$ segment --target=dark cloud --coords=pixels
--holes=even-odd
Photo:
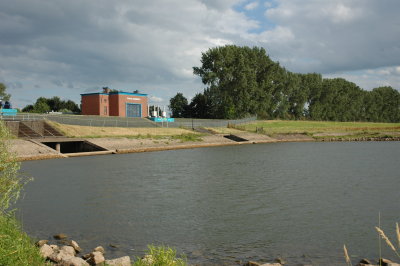
[[[80,101],[79,93],[96,91],[106,86],[132,90],[139,89],[166,101],[178,91],[192,96],[203,88],[199,79],[193,76],[191,67],[200,65],[201,52],[218,45],[233,44],[265,47],[272,58],[291,70],[302,72],[343,73],[343,71],[380,68],[400,65],[400,20],[397,15],[400,5],[398,0],[377,1],[373,0],[334,0],[330,1],[316,0],[303,1],[297,0],[275,0],[273,6],[259,1],[258,9],[265,9],[265,16],[258,19],[268,21],[261,23],[254,18],[250,19],[234,7],[247,6],[255,1],[235,0],[194,0],[148,1],[142,0],[124,1],[102,0],[93,1],[73,0],[68,1],[16,0],[12,1],[0,1],[0,80],[5,80],[13,95],[23,88],[37,88],[33,97],[58,95]],[[259,25],[269,25],[264,30]],[[397,81],[386,76],[387,80]]]

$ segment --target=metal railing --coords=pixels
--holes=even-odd
[[[98,116],[55,114],[40,114],[20,113],[14,116],[2,116],[0,119],[8,121],[22,121],[45,120],[45,119],[63,124],[100,127],[119,127],[154,128],[158,127],[189,128],[212,127],[227,127],[229,123],[237,125],[251,122],[256,120],[257,116],[241,119],[233,120],[211,119],[202,119],[180,118],[175,119],[175,122],[154,122],[145,118],[116,117],[112,116],[106,117]]]

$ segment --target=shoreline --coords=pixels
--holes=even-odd
[[[203,136],[201,141],[191,141],[183,142],[175,140],[135,139],[113,137],[115,138],[87,138],[83,139],[103,148],[105,151],[89,152],[67,153],[60,153],[41,143],[39,139],[30,139],[26,140],[20,139],[15,139],[9,141],[11,151],[15,154],[18,161],[25,161],[42,160],[63,158],[83,156],[105,155],[149,152],[201,148],[241,145],[273,143],[290,142],[327,142],[372,141],[400,141],[400,137],[355,137],[351,138],[336,136],[327,136],[323,138],[314,138],[304,134],[282,134],[271,137],[266,135],[246,132],[242,132],[234,135],[246,139],[246,141],[238,142],[225,138],[226,134],[219,134]],[[76,138],[68,138],[68,140],[74,141]]]

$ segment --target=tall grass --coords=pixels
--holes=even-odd
[[[186,258],[182,256],[178,257],[175,249],[169,247],[163,246],[157,246],[149,245],[146,254],[142,259],[138,258],[133,265],[136,266],[186,266],[187,264]]]
[[[23,232],[21,226],[14,216],[15,212],[11,207],[13,203],[15,203],[19,197],[21,189],[27,180],[24,180],[18,173],[20,167],[20,163],[16,161],[15,156],[8,151],[8,147],[7,140],[10,139],[10,134],[2,121],[0,119],[0,265],[45,265],[45,260],[40,256],[39,251],[34,245],[32,240]]]

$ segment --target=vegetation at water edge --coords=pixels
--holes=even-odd
[[[0,123],[0,265],[45,265],[45,260],[39,255],[39,249],[34,246],[33,242],[22,230],[21,226],[14,216],[14,212],[11,208],[18,198],[25,182],[26,182],[18,173],[20,165],[12,154],[8,152],[8,146],[6,141],[10,138],[10,134],[1,120]]]
[[[148,265],[157,266],[184,266],[188,265],[185,257],[181,255],[177,256],[176,250],[172,248],[164,246],[157,246],[149,245],[145,255],[143,259],[138,258],[133,265],[136,266],[150,266]]]

